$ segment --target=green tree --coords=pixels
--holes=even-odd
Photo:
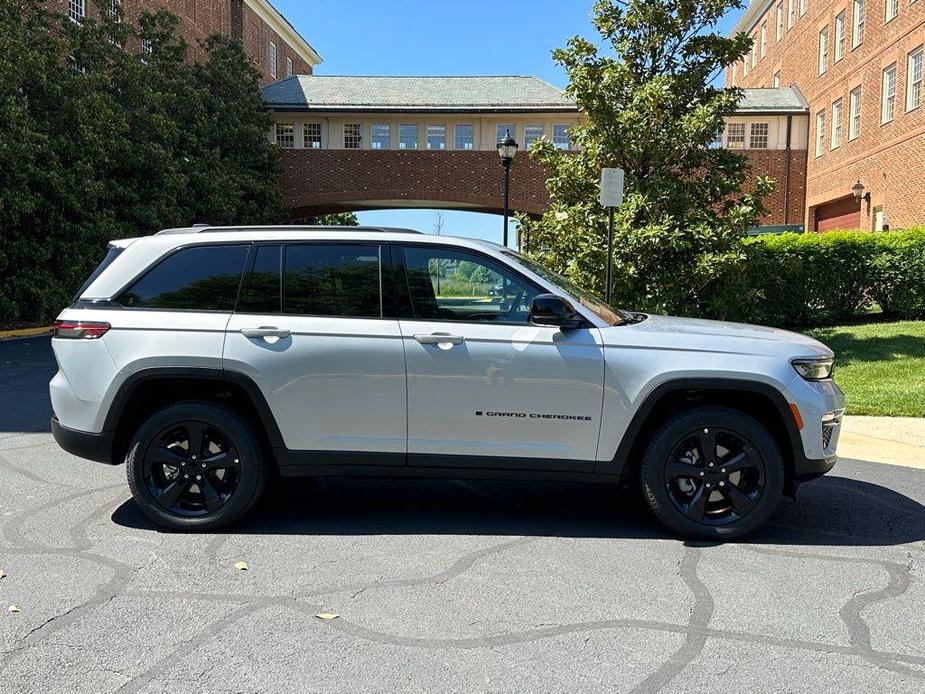
[[[598,184],[601,167],[619,167],[626,171],[624,204],[618,211],[615,225],[613,303],[652,311],[699,315],[703,310],[702,293],[711,281],[742,262],[741,238],[763,215],[762,198],[773,189],[773,181],[760,177],[752,192],[741,192],[749,171],[746,159],[732,151],[710,147],[715,135],[723,126],[724,116],[735,110],[741,90],[715,88],[710,82],[724,67],[746,55],[752,43],[743,33],[729,39],[714,32],[717,21],[730,9],[742,7],[742,0],[601,0],[594,6],[594,23],[605,49],[582,37],[573,37],[565,48],[554,51],[554,59],[566,69],[570,82],[567,90],[587,119],[570,133],[579,152],[563,153],[545,139],[534,144],[530,155],[548,168],[552,208],[537,221],[522,216],[519,221],[535,256],[591,290],[603,295],[607,215],[598,202]]]
[[[312,216],[299,220],[299,224],[330,226],[359,226],[359,220],[354,212],[342,212],[338,213],[332,213],[321,215]]]
[[[188,46],[176,35],[177,17],[165,11],[141,15],[138,27],[109,16],[107,0],[94,0],[97,9],[80,25],[32,0],[0,0],[0,297],[0,322],[47,319],[59,311],[104,253],[106,240],[151,233],[165,227],[204,222],[215,224],[273,222],[280,219],[278,152],[265,136],[272,122],[259,96],[259,75],[239,44],[216,35],[205,43],[206,62],[194,65],[186,60]],[[138,49],[143,38],[152,49],[143,55]]]

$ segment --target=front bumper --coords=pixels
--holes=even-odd
[[[113,436],[111,432],[92,433],[80,431],[68,428],[61,424],[55,416],[51,418],[51,429],[54,439],[62,449],[76,456],[97,462],[109,464],[115,464],[112,459],[113,441]]]
[[[835,465],[838,457],[834,454],[822,459],[811,459],[804,457],[795,461],[794,468],[794,482],[800,483],[812,480],[822,476],[829,472]]]

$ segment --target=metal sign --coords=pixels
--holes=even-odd
[[[624,177],[624,170],[619,168],[604,168],[601,173],[600,192],[600,204],[604,207],[617,207],[621,205],[623,201]]]

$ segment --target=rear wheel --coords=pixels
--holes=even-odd
[[[784,462],[774,438],[760,423],[740,411],[717,407],[703,407],[686,411],[661,425],[642,457],[641,481],[644,494],[652,511],[668,527],[685,536],[707,539],[732,539],[750,532],[766,522],[776,509],[782,495],[784,480]]]
[[[136,501],[147,516],[160,525],[179,530],[211,530],[233,522],[249,510],[259,497],[266,482],[266,460],[256,434],[251,425],[232,409],[216,403],[192,401],[171,405],[154,414],[140,426],[130,445],[126,460],[129,486]]]

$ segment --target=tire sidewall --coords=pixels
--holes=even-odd
[[[155,413],[140,426],[130,444],[126,458],[127,475],[130,488],[137,503],[149,518],[162,525],[179,530],[206,530],[226,525],[238,519],[253,505],[263,488],[266,476],[265,465],[261,449],[252,427],[231,409],[218,404],[188,402],[169,406]],[[145,453],[157,435],[172,424],[182,421],[200,421],[218,429],[232,441],[240,460],[238,485],[231,497],[217,511],[201,516],[183,516],[169,511],[156,502],[148,487],[144,472]]]
[[[701,407],[674,417],[660,427],[644,453],[640,473],[642,489],[651,509],[660,520],[671,529],[685,536],[716,540],[734,539],[753,531],[766,522],[776,510],[782,496],[785,478],[784,462],[777,444],[773,437],[758,421],[739,411],[717,407]],[[711,525],[699,523],[687,517],[673,504],[665,484],[665,466],[672,451],[683,435],[702,428],[725,429],[739,434],[751,443],[764,462],[765,487],[754,509],[745,516],[726,525]]]

